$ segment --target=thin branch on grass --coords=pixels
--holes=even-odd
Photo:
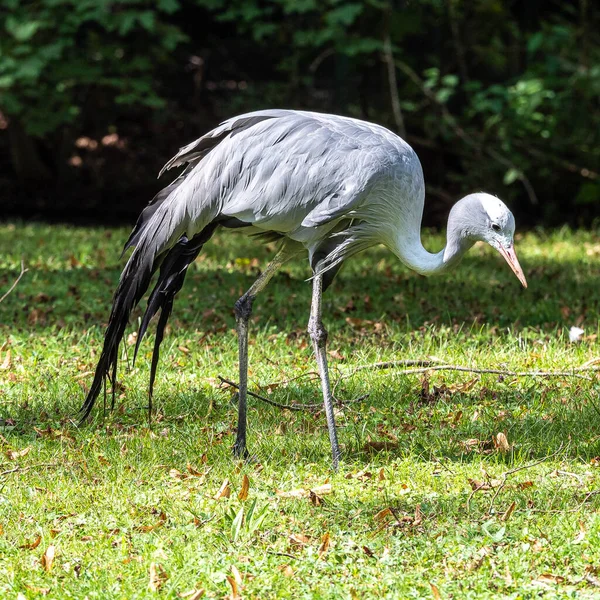
[[[430,359],[425,360],[417,359],[409,359],[394,361],[379,362],[368,365],[359,366],[351,373],[347,375],[340,375],[337,379],[333,387],[332,393],[335,399],[338,385],[344,380],[352,376],[358,372],[365,369],[382,369],[394,368],[397,366],[420,366],[424,367],[430,365],[438,364],[442,362],[440,359]],[[361,400],[368,396],[368,394],[353,401],[353,403]]]
[[[495,492],[490,502],[487,513],[490,514],[493,508],[496,499],[507,483],[508,477],[520,471],[532,468],[558,455],[563,450],[563,446],[562,442],[558,449],[550,455],[537,460],[531,463],[514,468],[503,473],[501,482],[497,487]]]
[[[581,486],[583,483],[583,477],[579,474],[566,471],[562,470],[555,470],[556,474],[560,476],[571,477],[577,479],[577,480]]]
[[[443,364],[443,360],[431,358],[432,359],[411,359],[392,361],[379,362],[357,367],[351,374],[342,376],[342,379],[347,378],[362,370],[368,369],[371,370],[376,370],[381,369],[381,370],[393,368],[400,366],[423,367],[429,367],[435,365]]]
[[[267,389],[270,387],[279,387],[283,385],[286,385],[294,381],[310,376],[310,381],[319,377],[319,373],[315,371],[309,371],[300,375],[293,377],[289,379],[270,384],[265,385],[263,386],[259,386],[260,389]]]
[[[296,411],[313,410],[320,407],[320,404],[281,404],[248,390],[247,393],[250,396],[260,400],[274,407]],[[219,375],[218,374],[218,379],[223,383],[239,390],[238,384]]]
[[[271,554],[271,555],[287,557],[292,559],[296,560],[299,558],[289,553],[282,552],[268,551],[267,550],[267,554]]]
[[[59,463],[40,463],[36,464],[22,467],[18,465],[16,467],[0,472],[0,477],[13,473],[18,472],[24,472],[28,471],[32,469],[43,467],[53,467],[64,466]]]
[[[14,468],[0,472],[0,477],[16,472],[21,470],[25,470],[26,469],[19,466],[14,467]]]
[[[248,390],[247,394],[270,405],[278,408],[296,411],[306,411],[319,410],[324,406],[320,403],[308,404],[281,404]],[[344,406],[361,402],[370,395],[368,394],[364,394],[353,400],[345,402],[338,401],[338,404]],[[218,379],[223,383],[239,390],[238,384],[219,375],[218,374]],[[270,386],[281,385],[279,382]],[[262,387],[270,387],[269,385]]]
[[[432,371],[454,371],[481,374],[492,374],[515,377],[574,377],[592,381],[592,378],[581,374],[583,372],[600,370],[600,366],[579,367],[575,368],[571,371],[516,371],[497,369],[468,367],[451,364],[438,364],[442,361],[422,361],[417,360],[413,361],[398,361],[382,362],[359,366],[355,370],[348,374],[341,377],[341,379],[347,379],[354,376],[358,372],[364,370],[377,370],[394,369],[398,366],[403,366],[407,364],[422,364],[423,367],[403,369],[398,372],[402,375],[409,374],[417,374]]]
[[[1,296],[0,299],[0,303],[2,303],[16,287],[23,276],[28,270],[28,269],[24,267],[24,262],[22,258],[21,263],[21,271],[16,279],[6,293]]]

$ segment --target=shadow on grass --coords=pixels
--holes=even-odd
[[[359,402],[353,401],[359,394],[368,392],[369,383],[359,381],[338,393],[337,414],[338,430],[345,465],[362,468],[370,464],[410,457],[442,465],[489,461],[509,469],[516,459],[519,464],[558,454],[559,458],[580,460],[586,463],[600,455],[600,417],[597,400],[597,386],[591,385],[566,401],[553,383],[537,384],[529,389],[514,389],[502,382],[486,388],[478,386],[470,392],[442,394],[436,399],[424,400],[420,385],[410,376],[380,385],[377,393]],[[27,440],[35,436],[35,429],[63,429],[82,441],[93,432],[104,431],[108,436],[124,431],[144,433],[150,428],[156,435],[176,435],[198,440],[200,453],[213,451],[215,444],[230,451],[235,438],[237,412],[233,390],[182,389],[171,380],[161,385],[154,399],[154,412],[149,426],[145,389],[132,388],[117,399],[115,409],[110,411],[110,396],[105,410],[100,396],[90,423],[75,427],[77,404],[63,402],[50,406],[31,405],[18,407],[9,419],[13,426],[3,432],[9,441],[13,436]],[[312,404],[320,408],[296,411],[271,406],[256,398],[249,398],[249,449],[261,461],[281,462],[283,456],[295,461],[328,464],[330,459],[329,441],[318,381],[292,384],[269,395],[269,399],[284,405]],[[511,449],[504,453],[495,447],[494,439],[500,431],[507,436]],[[124,374],[120,380],[129,386],[128,376]],[[252,380],[249,388],[257,389]]]
[[[542,327],[571,326],[575,321],[600,315],[600,295],[596,292],[600,269],[580,271],[576,262],[549,263],[545,261],[529,261],[525,270],[529,281],[529,289],[523,289],[500,258],[493,256],[468,258],[451,273],[426,279],[399,267],[379,273],[374,263],[361,269],[347,265],[324,296],[324,318],[331,327],[342,323],[348,316],[392,321],[409,331],[425,323],[454,326],[484,324],[506,327]],[[80,329],[103,325],[108,317],[113,293],[121,271],[113,267],[105,268],[40,271],[30,270],[17,287],[0,306],[0,328],[8,333],[15,329],[39,334],[54,327]],[[191,268],[183,289],[177,297],[172,320],[182,327],[203,328],[206,324],[202,317],[208,309],[230,327],[234,327],[233,306],[238,297],[250,287],[260,272],[258,268],[241,270],[211,269]],[[260,320],[266,316],[281,328],[304,327],[309,316],[310,294],[309,271],[290,274],[284,267],[254,305],[254,316]],[[0,287],[7,287],[18,272],[0,276]],[[138,307],[131,319],[136,320],[142,312]],[[383,258],[382,251],[372,258]]]
[[[596,328],[600,305],[597,285],[600,269],[574,260],[553,261],[540,258],[522,260],[531,287],[524,290],[498,255],[470,255],[450,274],[426,279],[404,269],[388,251],[378,248],[349,262],[324,298],[324,319],[330,331],[331,348],[343,343],[352,351],[365,344],[390,345],[386,334],[359,336],[347,319],[381,321],[400,336],[424,327],[424,335],[445,328],[455,332],[471,329],[477,332],[482,344],[501,343],[486,328],[509,328],[521,335],[532,328],[541,343],[557,340],[555,329],[586,321]],[[367,439],[386,439],[381,423],[397,438],[397,445],[388,453],[393,457],[408,453],[465,462],[480,457],[497,431],[505,431],[516,450],[535,460],[563,447],[568,456],[587,460],[600,454],[600,418],[594,406],[597,390],[591,383],[580,388],[568,381],[561,389],[551,382],[537,381],[514,388],[497,383],[496,395],[460,394],[441,399],[438,406],[419,406],[414,377],[400,380],[392,373],[376,375],[385,384],[371,400],[377,411],[371,413],[368,402],[349,411],[339,430],[348,461],[367,464],[374,456],[364,450]],[[170,336],[211,334],[218,344],[220,332],[234,328],[233,303],[253,283],[259,271],[249,258],[258,258],[262,268],[271,254],[266,248],[245,242],[238,250],[217,244],[207,247],[207,260],[194,264],[176,301],[172,321],[173,332],[165,341],[159,378],[169,375],[171,383],[161,384],[156,400],[162,418],[153,427],[218,428],[233,443],[236,410],[217,392],[181,392],[173,382],[177,375],[165,363]],[[33,268],[0,306],[0,337],[18,336],[24,345],[37,343],[35,364],[44,367],[43,346],[59,334],[72,333],[71,346],[53,350],[64,353],[97,351],[123,262],[107,257],[108,268],[82,266]],[[309,272],[305,260],[285,267],[256,302],[250,337],[266,327],[304,337],[310,304]],[[277,434],[284,422],[295,443],[297,460],[330,460],[324,415],[286,414],[251,400],[250,431],[260,448],[276,453],[288,447],[285,433]],[[32,435],[32,427],[62,421],[78,407],[76,400],[57,400],[54,407],[22,402],[11,405],[13,413],[0,416],[15,418],[19,425],[10,435]],[[132,411],[131,407],[145,405],[144,391],[135,392],[118,401],[126,405],[126,416],[112,415],[107,422],[143,427],[147,419],[143,409]],[[318,384],[292,386],[285,394],[276,391],[273,398],[279,401],[321,402]],[[347,398],[367,392],[371,375],[364,384],[350,384],[342,391]],[[0,274],[0,288],[5,289],[19,273],[15,271]],[[464,449],[465,440],[479,439],[482,448]],[[443,422],[462,409],[464,416],[449,424]],[[137,322],[142,310],[137,308],[130,321]],[[223,266],[247,256],[239,265]],[[57,397],[63,391],[57,387],[51,397]],[[40,418],[42,410],[50,414],[46,420]],[[51,377],[61,378],[60,368]],[[412,429],[405,431],[407,418]],[[353,365],[351,355],[345,365]]]

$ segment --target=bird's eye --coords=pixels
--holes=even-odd
[[[494,231],[499,232],[501,229],[500,225],[496,223],[493,223],[491,226]]]

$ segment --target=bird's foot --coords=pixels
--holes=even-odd
[[[243,460],[249,460],[249,453],[245,444],[245,440],[237,440],[237,438],[233,448],[233,453],[235,458]]]

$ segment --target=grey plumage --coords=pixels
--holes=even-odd
[[[441,271],[457,261],[476,240],[484,240],[500,250],[524,285],[524,277],[512,249],[514,217],[501,201],[487,194],[472,194],[454,205],[448,223],[448,243],[444,251],[432,255],[421,246],[420,231],[425,192],[422,167],[412,148],[397,135],[378,125],[340,116],[289,110],[265,110],[229,119],[214,130],[181,149],[160,172],[185,164],[183,172],[151,201],[141,215],[124,249],[134,247],[117,289],[102,352],[93,383],[81,411],[87,418],[106,378],[115,378],[117,350],[130,314],[150,284],[152,274],[160,268],[159,278],[151,295],[138,340],[138,345],[152,316],[162,310],[152,364],[151,387],[154,380],[159,347],[175,295],[183,284],[186,270],[217,227],[242,228],[250,235],[283,241],[275,261],[235,307],[240,337],[240,421],[235,449],[238,455],[245,454],[245,419],[247,346],[247,325],[254,298],[282,263],[306,250],[313,272],[313,304],[309,328],[319,363],[335,467],[339,456],[332,411],[325,352],[326,332],[321,321],[321,293],[330,284],[343,260],[375,244],[384,244],[409,267],[427,275]]]

